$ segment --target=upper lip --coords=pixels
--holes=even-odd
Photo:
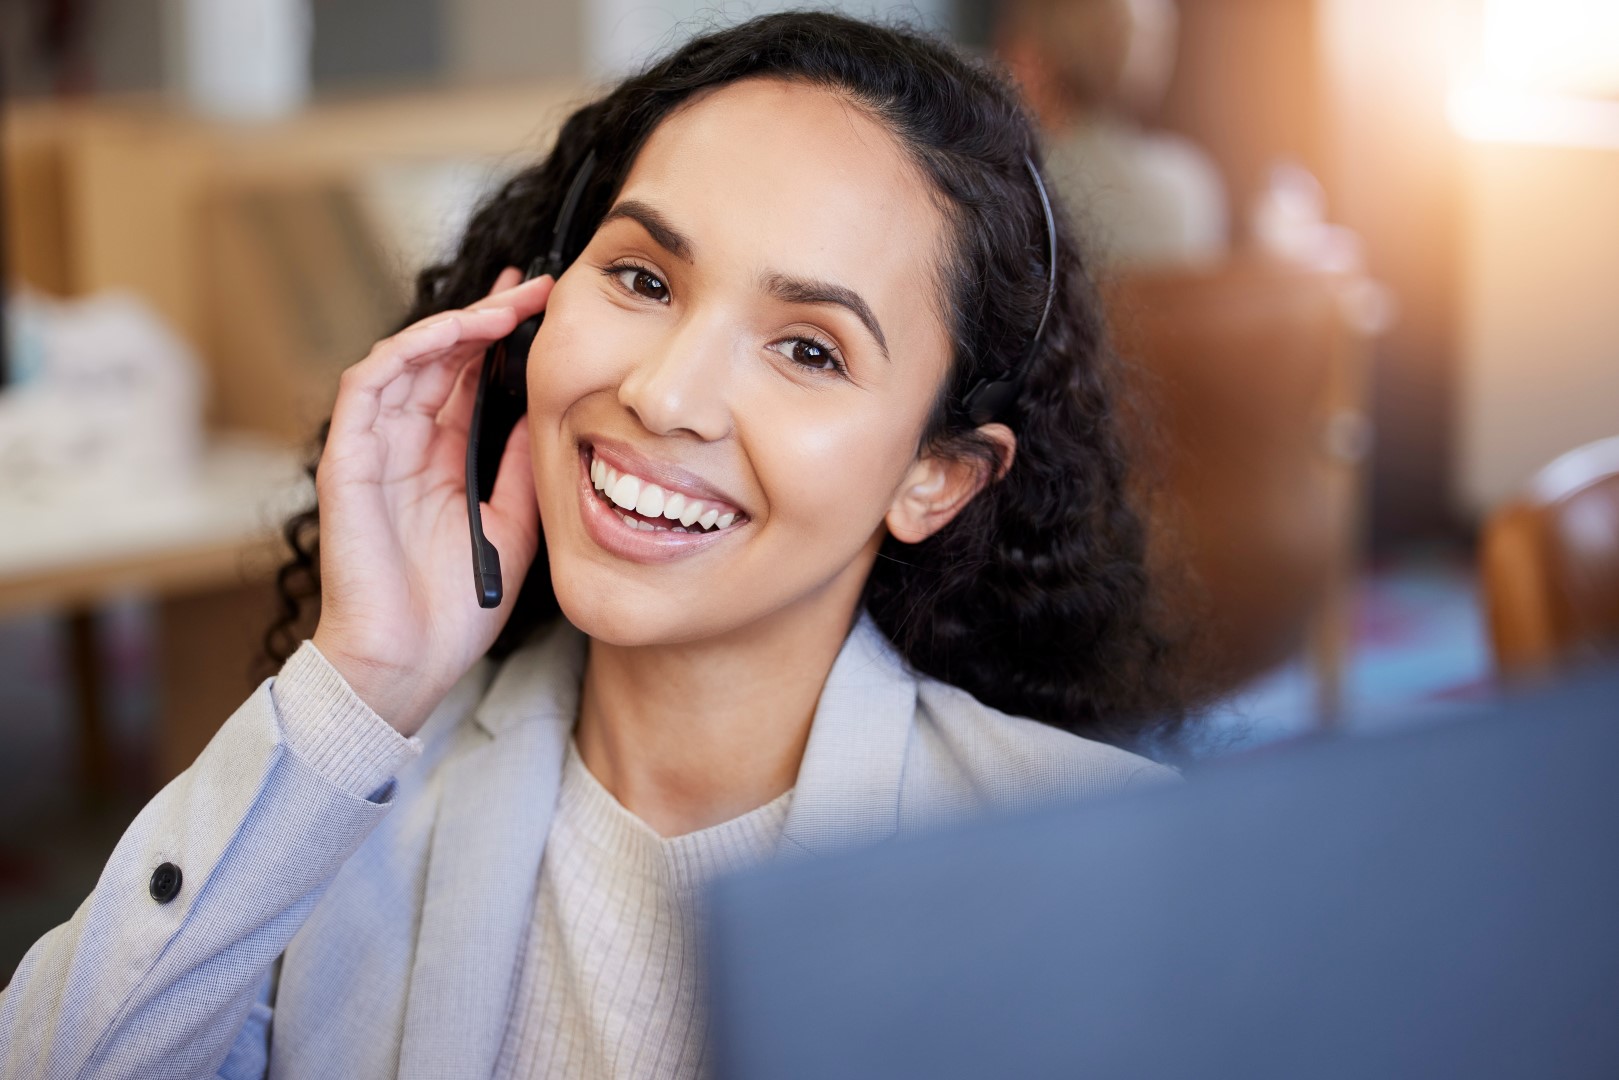
[[[625,443],[605,438],[584,438],[581,443],[605,463],[622,473],[628,473],[644,481],[649,481],[670,492],[678,492],[688,498],[695,498],[714,504],[722,504],[725,509],[743,514],[742,508],[737,501],[701,476],[677,465],[647,457]]]

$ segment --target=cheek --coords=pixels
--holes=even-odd
[[[611,392],[618,385],[613,357],[625,355],[626,346],[612,338],[616,329],[613,320],[591,319],[589,298],[571,297],[563,290],[567,275],[557,288],[531,348],[526,367],[531,448],[535,489],[544,520],[564,520],[576,495],[577,434],[569,419],[576,416],[581,403]]]
[[[902,476],[912,457],[910,443],[900,436],[892,419],[868,408],[822,407],[807,410],[797,401],[798,409],[758,407],[742,434],[749,456],[775,521],[826,536],[850,534],[860,543],[878,526],[891,503],[898,477]]]
[[[612,385],[611,358],[619,352],[613,340],[614,324],[612,320],[588,320],[588,303],[571,302],[560,283],[532,345],[527,364],[527,378],[531,423],[542,426],[558,421],[573,404],[593,391]]]

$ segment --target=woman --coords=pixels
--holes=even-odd
[[[701,1073],[704,1044],[693,926],[695,890],[716,871],[760,859],[871,841],[978,807],[1114,791],[1169,772],[1108,744],[1171,730],[1178,718],[1161,644],[1146,627],[1140,528],[1125,503],[1099,315],[1076,247],[1060,220],[1049,242],[1029,122],[1004,82],[939,44],[827,14],[770,16],[693,42],[568,119],[551,154],[488,200],[451,261],[424,273],[410,325],[344,374],[319,466],[319,627],[128,830],[86,906],[32,949],[0,1007],[9,1074],[687,1076]],[[528,411],[507,444],[482,523],[524,596],[484,610],[469,589],[463,456],[484,349],[543,309],[527,365]],[[549,235],[566,187],[593,153],[578,252],[560,278],[517,279]]]

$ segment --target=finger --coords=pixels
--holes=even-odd
[[[384,408],[395,410],[405,408],[430,417],[437,413],[454,384],[453,375],[444,380],[429,380],[428,393],[414,396],[414,379],[388,389],[407,370],[425,364],[448,363],[454,370],[509,332],[523,319],[544,310],[555,280],[545,275],[493,293],[473,307],[446,312],[426,319],[377,344],[371,355],[343,373],[334,410],[332,433],[341,438],[370,429]],[[514,275],[512,267],[497,277],[497,286]]]
[[[448,393],[460,366],[484,349],[507,329],[508,321],[482,313],[474,314],[464,311],[452,313],[451,317],[461,328],[456,340],[445,348],[417,351],[417,341],[409,338],[400,343],[401,365],[392,379],[380,389],[379,404],[382,415],[390,416],[408,413],[432,418]],[[423,397],[434,399],[430,405],[423,405]]]
[[[549,275],[523,280],[516,268],[509,267],[501,272],[488,294],[463,308],[427,316],[400,332],[404,334],[436,325],[446,314],[479,311],[511,306],[520,312],[520,319],[542,310],[556,279]]]
[[[418,367],[417,381],[402,399],[399,407],[438,421],[449,399],[456,389],[465,369],[452,364]],[[538,310],[543,309],[553,283],[549,277],[538,279],[539,287],[527,291],[520,299],[524,299]],[[465,420],[460,419],[460,412],[452,412],[448,420],[461,431],[470,424],[471,407],[470,402],[465,407]],[[473,362],[487,353],[489,345],[485,344],[482,351],[463,358],[462,364]],[[384,408],[390,407],[386,395],[384,395]],[[522,315],[523,308],[517,308],[518,314]],[[476,380],[477,367],[472,373]]]
[[[455,311],[377,343],[368,357],[343,372],[333,414],[332,437],[350,437],[371,427],[384,407],[396,410],[409,400],[416,381],[406,376],[414,368],[435,363],[448,364],[453,370],[514,328],[518,319],[513,308],[501,307],[476,312]]]
[[[488,302],[498,294],[506,292],[525,282],[518,267],[508,266],[500,272],[483,298],[470,304],[464,309],[449,309],[453,310],[469,310],[491,306]],[[446,312],[441,311],[427,315],[404,329],[408,331],[434,324],[440,320]],[[492,306],[510,306],[500,302]]]
[[[460,370],[451,391],[437,415],[436,420],[442,427],[464,434],[469,432],[475,404],[477,389],[482,369],[487,357],[487,352],[472,359]]]
[[[509,303],[447,311],[428,321],[406,329],[379,343],[380,352],[397,354],[408,365],[445,359],[441,354],[449,350],[457,350],[469,357],[476,348],[484,347],[509,333],[526,316]]]
[[[504,271],[489,295],[469,306],[467,310],[478,310],[485,307],[510,306],[519,310],[524,318],[543,309],[556,280],[549,274],[526,280],[517,279],[503,287],[507,275]]]
[[[403,371],[381,394],[381,406],[385,414],[409,413],[432,419],[440,411],[465,365],[486,354],[505,334],[494,336],[482,333],[464,332],[461,339],[445,350],[406,359]],[[505,321],[495,323],[496,330],[506,327]],[[470,320],[470,313],[462,313]]]
[[[547,277],[524,283],[486,299],[478,305],[445,313],[438,318],[404,330],[392,339],[408,370],[434,363],[448,363],[455,369],[516,327],[517,323],[544,310],[553,281]],[[429,378],[429,394],[415,394],[409,381],[384,396],[383,408],[409,410],[431,418],[441,408],[454,383],[454,370],[442,378]],[[384,365],[375,376],[384,379],[396,374]],[[503,298],[513,300],[513,304],[496,303]]]
[[[502,270],[486,295],[492,295],[509,289],[520,283],[523,279],[522,273],[516,266],[509,266]]]

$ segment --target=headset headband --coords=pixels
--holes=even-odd
[[[1024,374],[1038,348],[1055,296],[1057,275],[1056,258],[1056,227],[1048,194],[1039,173],[1031,159],[1025,156],[1025,165],[1033,181],[1041,203],[1046,227],[1048,274],[1047,292],[1040,320],[1027,353],[1019,364],[1003,378],[992,380],[981,377],[962,398],[962,410],[974,425],[978,425],[1006,418],[1015,402],[1021,387]]]

